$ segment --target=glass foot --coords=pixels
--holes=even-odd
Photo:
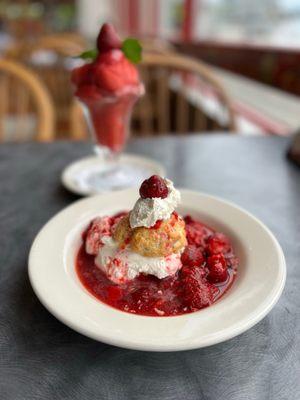
[[[100,193],[106,191],[120,190],[131,187],[139,186],[143,180],[147,179],[151,175],[155,173],[151,167],[143,166],[138,166],[129,162],[120,162],[114,167],[103,165],[91,165],[77,172],[76,183],[82,190],[94,193]]]

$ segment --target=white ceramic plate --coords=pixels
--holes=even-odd
[[[61,179],[62,184],[69,190],[77,194],[84,196],[89,196],[105,192],[105,189],[96,189],[87,177],[90,173],[100,169],[105,168],[102,159],[96,155],[91,155],[75,161],[66,167],[62,172]],[[143,180],[154,174],[165,176],[165,168],[158,162],[148,158],[131,154],[121,154],[119,164],[130,168],[131,174],[131,180],[126,179],[126,187],[139,187]]]
[[[212,196],[182,189],[182,205],[178,211],[198,217],[209,225],[229,235],[240,260],[240,265],[237,277],[232,287],[219,301],[207,308],[194,313],[173,317],[157,317],[139,316],[119,311],[106,305],[95,298],[82,286],[75,272],[75,258],[81,242],[81,234],[91,219],[98,215],[112,214],[118,211],[131,209],[138,195],[136,188],[124,191],[110,193],[81,200],[66,208],[49,221],[36,237],[31,249],[29,259],[29,275],[34,291],[47,309],[61,321],[78,332],[97,340],[126,348],[155,351],[176,351],[204,347],[227,340],[245,331],[261,320],[276,303],[284,287],[286,272],[284,256],[280,246],[271,232],[256,218],[235,205]]]

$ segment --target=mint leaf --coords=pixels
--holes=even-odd
[[[96,59],[98,54],[98,50],[97,49],[93,49],[85,51],[78,56],[76,57],[86,60],[91,59],[89,60],[94,60]]]
[[[131,62],[136,63],[140,62],[142,58],[142,47],[138,40],[133,38],[128,38],[123,41],[122,46],[121,48],[126,58],[131,61]]]

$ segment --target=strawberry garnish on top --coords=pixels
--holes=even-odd
[[[126,39],[122,42],[114,28],[111,24],[105,23],[101,28],[97,38],[97,48],[83,52],[79,57],[86,60],[91,60],[93,61],[77,68],[72,71],[72,81],[77,88],[76,95],[85,99],[96,99],[97,95],[98,90],[100,95],[104,95],[114,93],[122,93],[127,91],[129,87],[136,87],[140,84],[138,72],[134,64],[141,59],[141,47],[137,40],[130,38]]]
[[[157,175],[153,175],[148,179],[144,180],[141,186],[139,191],[141,198],[145,199],[148,198],[166,198],[168,195],[168,188],[164,179],[161,177]]]
[[[120,38],[117,33],[112,24],[106,23],[104,23],[98,35],[97,40],[97,48],[99,52],[100,53],[108,51],[114,49],[120,49],[122,45]]]

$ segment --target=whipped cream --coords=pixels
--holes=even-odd
[[[181,253],[174,254],[164,257],[145,257],[137,253],[131,251],[128,246],[122,249],[118,248],[118,243],[110,236],[104,236],[101,240],[103,245],[100,248],[95,260],[95,264],[106,274],[109,279],[118,284],[128,281],[133,279],[141,273],[153,275],[161,279],[174,274],[182,267],[181,258]]]
[[[135,204],[133,209],[130,214],[130,224],[131,228],[144,227],[150,228],[155,225],[158,220],[168,220],[175,209],[179,203],[181,198],[179,191],[175,189],[172,181],[165,179],[166,184],[168,188],[168,195],[165,199],[159,198],[146,198],[148,199],[139,198]]]

